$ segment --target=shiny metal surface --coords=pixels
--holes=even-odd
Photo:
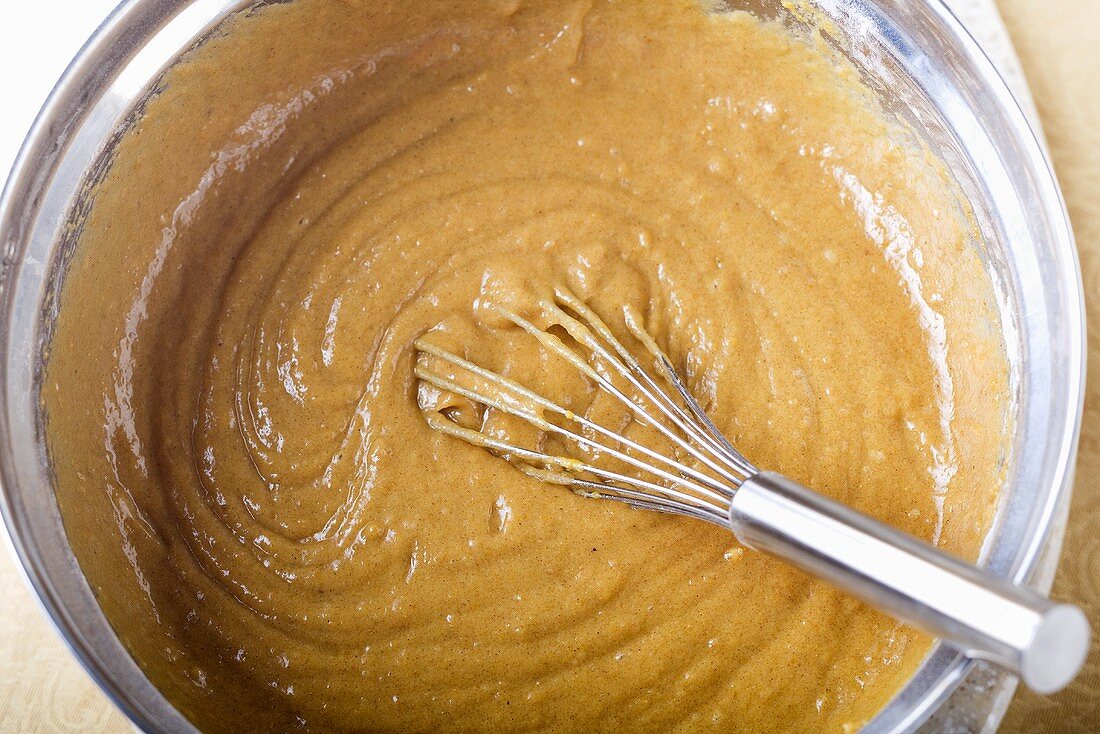
[[[1017,397],[1016,432],[1003,505],[984,554],[984,566],[998,577],[1027,582],[1047,542],[1053,518],[1069,490],[1082,402],[1084,319],[1080,278],[1070,229],[1054,176],[1024,117],[990,63],[942,4],[934,0],[822,0],[817,6],[832,25],[822,33],[854,61],[890,111],[911,122],[933,151],[946,160],[970,197],[984,237],[983,255],[999,286]],[[0,198],[0,440],[0,507],[15,551],[44,608],[86,668],[137,725],[149,731],[184,732],[194,729],[150,684],[113,634],[70,552],[53,495],[37,396],[59,287],[87,205],[86,189],[108,166],[113,145],[163,70],[230,14],[257,4],[240,0],[127,0],[114,12],[76,58],[46,104],[29,135]],[[972,663],[946,646],[938,646],[903,690],[865,727],[870,732],[910,731],[924,722],[964,678]],[[768,0],[750,5],[767,16],[786,17],[781,5]]]
[[[735,492],[730,505],[729,525],[743,545],[776,555],[888,613],[937,635],[971,658],[983,659],[1020,676],[1027,686],[1040,693],[1053,693],[1068,684],[1081,668],[1088,650],[1089,625],[1082,611],[1071,605],[1054,603],[1032,591],[1007,583],[875,520],[820,495],[780,475],[766,472],[747,478]]]

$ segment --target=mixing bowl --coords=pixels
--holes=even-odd
[[[1072,236],[1058,188],[1041,147],[1000,77],[943,4],[910,0],[824,0],[795,15],[775,1],[730,3],[818,34],[849,58],[889,113],[904,121],[945,161],[972,203],[983,241],[975,243],[994,282],[1011,369],[1014,431],[1006,482],[996,524],[986,540],[981,562],[996,574],[1021,583],[1032,582],[1040,556],[1058,553],[1050,537],[1069,494],[1082,405],[1083,369],[1083,296]],[[192,726],[145,677],[111,630],[70,549],[52,489],[39,393],[66,262],[77,244],[96,182],[110,168],[113,149],[166,69],[231,15],[265,3],[236,0],[126,0],[79,53],[52,94],[29,135],[0,200],[0,238],[4,252],[0,283],[0,504],[14,549],[44,608],[90,674],[138,726],[149,731],[192,732]],[[911,679],[866,727],[869,732],[911,731],[929,718],[966,677],[973,664],[945,646],[936,645]]]

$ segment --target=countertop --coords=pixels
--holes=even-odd
[[[1100,493],[1100,130],[1096,123],[1100,118],[1100,0],[998,0],[1002,27],[989,0],[954,0],[950,3],[1001,68],[1027,108],[1031,107],[1011,50],[1014,45],[1030,88],[1074,226],[1083,269],[1088,315],[1088,384],[1075,490],[1061,563],[1055,579],[1054,595],[1083,605],[1095,628],[1100,627]],[[128,723],[84,673],[42,615],[12,560],[0,549],[0,705],[0,732],[131,732]],[[115,0],[68,0],[52,3],[3,3],[0,7],[0,92],[5,100],[4,114],[0,116],[0,175],[8,169],[23,134],[52,84],[85,38],[113,5]],[[1100,732],[1100,639],[1095,635],[1083,675],[1066,690],[1048,699],[1022,691],[1016,694],[1001,728],[1001,732]]]

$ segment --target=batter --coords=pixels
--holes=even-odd
[[[781,27],[686,0],[623,2],[608,0],[300,0],[263,6],[228,23],[166,75],[120,144],[96,195],[68,272],[43,389],[59,501],[72,544],[109,620],[151,680],[203,731],[849,731],[871,718],[904,683],[929,649],[930,640],[778,562],[739,547],[720,528],[587,500],[541,485],[485,452],[430,430],[417,406],[412,341],[428,330],[472,360],[507,373],[538,372],[540,353],[504,324],[475,312],[478,298],[523,305],[561,284],[605,314],[629,303],[683,371],[719,426],[756,465],[770,467],[973,560],[992,520],[1007,447],[1007,369],[997,316],[964,201],[941,167],[886,122],[847,68]]]

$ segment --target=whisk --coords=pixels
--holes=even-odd
[[[1055,603],[1025,588],[1011,584],[776,473],[757,469],[719,432],[657,344],[630,309],[623,307],[624,325],[639,346],[640,360],[587,304],[563,287],[541,306],[556,329],[544,328],[501,305],[479,304],[527,332],[546,351],[562,359],[617,402],[641,430],[664,445],[658,451],[646,437],[631,437],[621,426],[616,431],[543,396],[532,387],[482,367],[434,343],[431,331],[418,339],[415,372],[423,391],[458,396],[479,409],[482,422],[460,419],[454,410],[424,410],[431,428],[490,451],[541,481],[568,486],[585,497],[615,500],[635,508],[683,515],[730,529],[742,545],[777,556],[877,608],[940,637],[970,658],[984,660],[1019,676],[1032,690],[1049,694],[1067,685],[1080,669],[1088,649],[1089,625],[1077,606]],[[545,439],[526,446],[488,427],[484,417],[495,411],[533,425]]]

